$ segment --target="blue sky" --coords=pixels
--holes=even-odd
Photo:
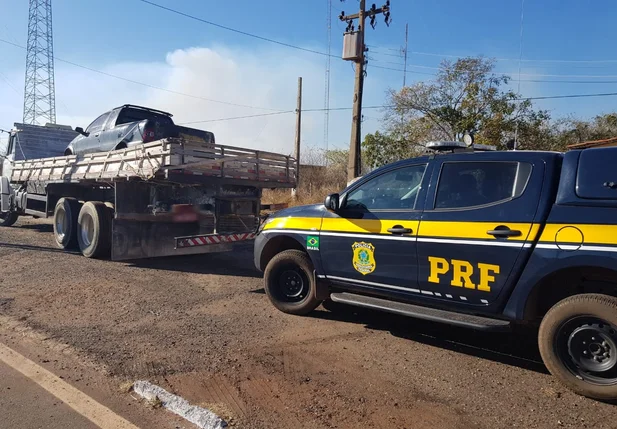
[[[267,109],[294,110],[297,75],[304,76],[305,109],[324,107],[324,57],[241,35],[178,16],[136,0],[53,0],[55,56],[62,59],[175,92],[263,108],[259,109],[222,105],[129,83],[56,61],[57,108],[59,120],[74,126],[85,125],[99,113],[124,102],[147,103],[175,112],[178,123],[265,113]],[[386,90],[402,86],[402,72],[378,68],[403,69],[399,49],[404,43],[404,26],[409,23],[409,65],[407,83],[428,79],[445,56],[482,55],[499,58],[497,71],[517,76],[519,48],[521,2],[517,0],[392,0],[392,25],[388,28],[379,17],[376,30],[368,29],[367,40],[370,58],[364,105],[383,105]],[[523,59],[522,74],[521,92],[523,96],[617,92],[617,60],[612,27],[617,16],[617,1],[526,0],[524,12]],[[326,51],[326,0],[221,1],[185,0],[153,0],[158,3],[227,26],[318,51]],[[294,114],[195,125],[218,133],[220,143],[256,146],[290,152],[293,144]],[[25,51],[0,42],[0,129],[21,119]],[[28,1],[0,0],[0,39],[26,45]],[[552,110],[554,116],[573,114],[584,117],[615,110],[616,97],[538,101],[536,106]],[[331,107],[350,107],[354,74],[350,63],[332,57]],[[345,24],[337,19],[341,10],[351,13],[358,9],[358,0],[333,0],[332,53],[339,56]],[[351,112],[331,112],[329,139],[331,146],[343,147],[348,144]],[[323,147],[323,112],[305,114],[303,143],[311,147]],[[371,132],[379,127],[379,110],[365,111],[364,132]]]

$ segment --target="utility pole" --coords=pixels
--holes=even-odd
[[[295,201],[297,198],[297,189],[299,185],[300,179],[300,155],[301,133],[301,125],[302,103],[302,77],[298,77],[298,90],[297,97],[296,120],[295,147],[295,158],[297,163],[296,176],[296,187],[292,189],[292,197]]]
[[[406,24],[405,29],[405,38],[404,59],[404,64],[403,87],[407,86],[406,85],[407,62],[408,50],[408,24]]]
[[[338,18],[348,23],[344,38],[343,59],[355,62],[355,81],[353,103],[352,126],[351,133],[348,168],[348,182],[361,175],[361,133],[362,111],[362,101],[365,72],[366,59],[365,54],[366,50],[365,43],[365,25],[367,16],[370,20],[370,24],[374,29],[376,15],[384,14],[386,26],[390,24],[390,2],[389,0],[380,8],[376,8],[374,3],[369,10],[365,10],[366,4],[366,0],[360,0],[360,10],[357,14],[347,15],[343,11]],[[358,31],[354,30],[354,20],[358,19]]]

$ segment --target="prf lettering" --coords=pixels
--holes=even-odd
[[[467,261],[453,259],[449,261],[445,258],[429,256],[430,272],[428,281],[434,283],[440,283],[440,276],[444,275],[451,272],[451,278],[450,285],[456,287],[462,287],[470,289],[475,289],[487,292],[491,292],[491,285],[495,280],[495,275],[500,274],[500,267],[496,265],[481,263],[476,264],[479,272],[479,283],[476,285],[471,278],[475,271],[474,265]]]

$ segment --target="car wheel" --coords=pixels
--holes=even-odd
[[[80,203],[74,198],[60,198],[57,203],[54,210],[53,225],[54,239],[58,247],[62,249],[71,249],[76,247],[77,243],[77,221],[80,210]]]
[[[565,385],[578,394],[600,400],[617,400],[617,297],[599,294],[582,294],[569,297],[561,301],[551,308],[544,317],[539,330],[539,347],[543,360],[549,371]]]
[[[265,290],[268,297],[274,306],[281,311],[289,314],[300,315],[306,315],[315,309],[321,302],[315,298],[315,280],[313,276],[313,265],[308,255],[304,252],[297,250],[286,250],[273,257],[266,267],[264,274]]]
[[[111,218],[108,207],[103,202],[87,202],[81,208],[78,219],[78,227],[77,238],[81,252],[85,256],[89,258],[97,258],[109,256],[111,248]]]

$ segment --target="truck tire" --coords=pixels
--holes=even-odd
[[[559,302],[549,310],[544,317],[539,330],[539,347],[544,363],[550,372],[575,393],[594,399],[609,401],[617,400],[617,297],[599,294],[582,294],[569,297]]]
[[[3,212],[1,213],[0,214],[0,227],[9,227],[13,225],[17,220],[19,216],[18,213],[14,212]]]
[[[315,280],[313,274],[313,265],[308,255],[300,250],[286,250],[274,256],[267,266],[264,273],[265,291],[272,304],[279,310],[288,314],[301,315],[307,315],[322,303],[315,298]]]
[[[53,225],[54,239],[58,247],[62,249],[72,249],[77,247],[77,221],[81,206],[79,202],[74,198],[65,197],[67,198],[60,198],[57,203],[54,210]]]
[[[89,258],[99,258],[109,256],[111,248],[111,218],[108,207],[103,202],[86,202],[82,207],[79,213],[77,224],[77,238],[80,249],[83,255]]]

